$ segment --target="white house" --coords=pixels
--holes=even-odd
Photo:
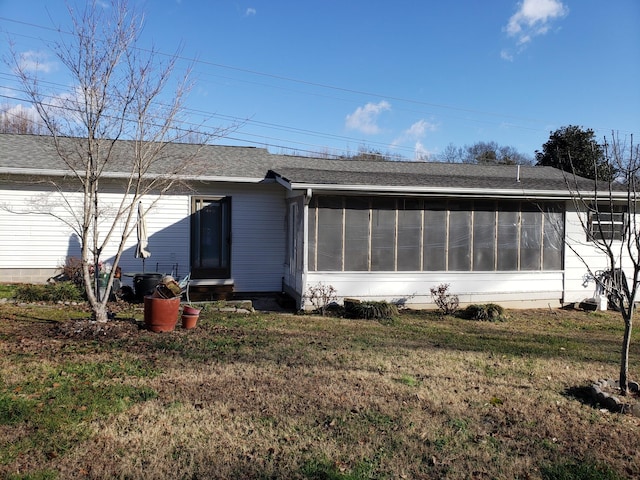
[[[569,188],[564,173],[551,167],[497,166],[439,163],[336,160],[270,154],[259,148],[171,144],[164,153],[167,164],[194,156],[182,177],[184,187],[143,199],[143,204],[154,205],[146,214],[151,257],[145,261],[145,271],[171,272],[180,277],[190,272],[195,285],[221,286],[237,295],[286,292],[304,307],[307,289],[321,282],[335,287],[339,298],[382,299],[412,306],[433,306],[429,288],[445,283],[465,303],[493,302],[514,308],[555,307],[593,297],[596,285],[586,277],[585,258],[593,270],[606,270],[607,263],[580,221],[580,214],[594,232],[598,224],[577,211],[572,190],[577,187],[588,196],[595,184],[583,178]],[[59,188],[67,199],[82,199],[68,171],[56,153],[51,137],[0,133],[0,282],[42,282],[56,274],[69,257],[79,257],[79,246],[71,228],[59,219],[65,215]],[[122,164],[112,164],[104,176],[104,200],[119,200],[130,142],[118,142]],[[119,265],[125,273],[142,271],[142,260],[135,257],[136,239],[133,235]],[[606,229],[614,237],[620,234],[625,212],[613,212]],[[108,262],[116,251],[105,251],[102,258]]]

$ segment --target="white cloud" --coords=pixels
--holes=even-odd
[[[27,72],[37,72],[50,73],[55,68],[55,63],[51,61],[48,61],[48,56],[45,52],[29,51],[19,54],[19,65],[21,69]]]
[[[257,10],[255,8],[251,7],[250,7],[245,10],[245,15],[246,17],[251,16],[253,16],[257,14]]]
[[[422,119],[416,122],[408,129],[404,133],[407,138],[418,139],[423,138],[427,131],[433,131],[437,130],[437,125],[434,123]]]
[[[546,34],[549,31],[551,22],[567,15],[570,10],[559,0],[523,0],[519,5],[518,11],[510,18],[505,30],[510,37],[516,37],[518,45],[523,45],[529,43],[533,37]]]
[[[503,49],[502,51],[501,49],[500,55],[503,60],[512,61],[514,60],[514,56],[512,52],[511,51],[507,49]]]
[[[362,107],[358,107],[353,113],[346,115],[345,127],[350,130],[356,130],[365,134],[378,134],[382,130],[378,127],[377,122],[378,116],[383,112],[391,109],[391,104],[383,100],[376,104],[372,103],[368,103]]]
[[[415,161],[429,161],[430,157],[431,157],[433,152],[430,151],[419,141],[415,143],[414,149]]]
[[[37,110],[32,104],[26,107],[21,104],[13,104],[15,105],[10,105],[3,108],[2,113],[9,116],[14,116],[22,118],[37,118],[38,114]]]
[[[392,143],[393,146],[397,146],[408,141],[417,141],[416,145],[419,145],[421,140],[425,137],[426,133],[435,131],[439,128],[437,124],[423,119],[420,120],[411,125],[408,129],[404,130]]]

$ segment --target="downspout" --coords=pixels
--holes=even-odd
[[[304,198],[303,217],[303,247],[302,251],[303,257],[303,267],[301,277],[301,281],[300,302],[299,309],[303,310],[305,306],[305,297],[308,269],[308,260],[309,250],[308,246],[309,242],[309,205],[312,198],[312,188],[307,188]]]
[[[568,201],[566,199],[564,203],[563,214],[563,228],[562,249],[563,253],[562,264],[562,296],[560,300],[561,303],[564,307],[567,297],[567,252],[568,248],[567,243],[567,216],[568,210],[567,205]]]

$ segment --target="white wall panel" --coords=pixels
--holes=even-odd
[[[145,271],[156,271],[156,265],[160,263],[160,270],[164,271],[178,263],[180,277],[189,271],[190,226],[189,221],[191,195],[205,196],[232,196],[232,274],[236,292],[280,291],[284,269],[285,247],[285,191],[275,184],[261,185],[232,185],[221,183],[198,186],[197,190],[187,194],[144,197],[142,201],[147,213],[147,227],[151,257],[145,261]],[[54,269],[63,263],[67,257],[80,255],[79,243],[74,238],[72,229],[50,215],[33,213],[44,206],[43,197],[52,205],[60,204],[51,190],[44,197],[40,185],[20,188],[0,184],[0,281],[3,270],[28,269]],[[142,272],[142,259],[135,259],[136,238],[135,223],[131,223],[133,231],[126,244],[120,264],[124,273]],[[117,249],[117,243],[124,229],[122,222],[103,254],[104,261],[112,261]],[[102,202],[115,204],[121,198],[116,194],[104,194],[101,198]],[[82,200],[79,194],[67,194],[67,198]]]
[[[609,269],[606,257],[594,242],[588,241],[584,228],[580,222],[579,215],[573,205],[570,202],[567,206],[566,223],[566,237],[573,249],[565,247],[565,303],[579,302],[594,297],[596,290],[596,285],[594,281],[587,281],[588,266],[594,272]],[[620,242],[613,242],[613,248],[617,251],[622,247],[623,254],[622,264],[628,280],[631,280],[633,271],[630,267],[631,261],[624,250],[626,247]]]
[[[45,202],[56,203],[55,194],[50,189],[45,196],[42,191],[26,186],[10,189],[6,185],[0,185],[0,269],[35,268],[54,269],[63,263],[69,251],[73,251],[77,243],[74,239],[73,230],[68,226],[50,215],[41,213],[45,208]],[[57,213],[64,214],[59,207]]]
[[[444,284],[449,284],[449,293],[458,295],[461,304],[494,302],[507,306],[523,308],[550,305],[555,308],[559,306],[562,292],[563,272],[541,271],[539,272],[401,272],[385,273],[363,272],[310,272],[307,277],[307,285],[312,286],[320,282],[334,286],[340,299],[351,297],[363,300],[383,300],[415,307],[434,307],[429,288]]]

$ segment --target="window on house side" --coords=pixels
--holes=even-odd
[[[624,237],[625,219],[626,217],[622,207],[614,207],[613,209],[608,205],[605,206],[591,207],[589,211],[589,239],[593,241],[612,240],[622,241]]]

